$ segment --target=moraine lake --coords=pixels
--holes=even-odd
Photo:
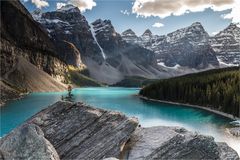
[[[236,138],[226,133],[226,127],[230,124],[231,120],[215,114],[199,109],[182,106],[151,102],[142,100],[136,96],[140,89],[134,88],[105,87],[104,87],[102,88],[77,88],[72,91],[74,97],[74,101],[81,101],[94,107],[119,111],[124,113],[129,116],[134,116],[139,119],[141,126],[146,127],[162,125],[167,126],[182,126],[189,130],[199,132],[202,134],[213,136],[216,140],[226,142],[240,154],[240,138]],[[0,136],[3,136],[32,116],[39,111],[59,100],[61,100],[61,96],[68,94],[65,92],[51,92],[49,93],[31,93],[24,98],[19,100],[9,102],[6,106],[1,107],[1,116],[0,114],[1,121]]]

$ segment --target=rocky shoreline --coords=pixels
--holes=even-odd
[[[216,110],[202,106],[196,105],[187,104],[183,103],[173,102],[160,100],[152,99],[139,95],[136,95],[140,98],[144,100],[156,102],[168,104],[181,105],[187,106],[189,107],[196,108],[208,111],[209,112],[222,116],[230,119],[234,121],[240,120],[240,118],[238,117],[232,116],[234,115],[229,114]],[[232,127],[234,128],[229,128],[227,129],[230,134],[236,137],[240,137],[240,127]]]
[[[27,93],[22,91],[22,93],[20,90],[14,89],[10,86],[6,84],[3,80],[0,80],[0,107],[4,106],[8,101],[21,99],[22,98],[26,95],[29,93]]]
[[[103,159],[113,157],[123,159],[232,159],[236,160],[240,158],[237,153],[225,143],[215,142],[213,137],[198,134],[190,132],[183,128],[177,127],[165,127],[161,126],[148,128],[139,127],[139,123],[137,118],[131,117],[130,118],[119,112],[97,109],[82,103],[73,103],[60,101],[41,111],[27,120],[25,123],[18,127],[2,138],[0,140],[0,159],[48,159],[52,160],[67,159]]]
[[[182,105],[194,108],[196,108],[208,111],[209,112],[211,112],[218,115],[228,118],[234,121],[236,120],[240,120],[240,118],[238,117],[233,116],[233,115],[222,112],[217,110],[202,106],[197,105],[187,104],[183,103],[175,102],[160,100],[153,99],[145,97],[140,95],[135,95],[137,96],[141,99],[149,101],[157,102],[161,103],[170,104],[178,105]]]

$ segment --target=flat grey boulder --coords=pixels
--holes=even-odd
[[[225,143],[216,143],[213,137],[200,135],[199,134],[190,132],[183,128],[177,127],[170,127],[158,126],[160,127],[142,128],[138,128],[131,137],[129,141],[126,145],[124,149],[124,153],[122,158],[127,159],[149,159],[147,160],[156,159],[231,159],[235,160],[239,159],[238,154],[231,148]]]
[[[112,157],[118,157],[124,145],[128,140],[130,136],[135,130],[138,125],[138,120],[135,118],[129,118],[119,112],[103,110],[90,107],[82,103],[58,102],[41,111],[29,119],[25,124],[33,124],[39,127],[43,132],[45,137],[53,146],[56,150],[61,160],[62,159],[100,159]]]
[[[24,125],[14,130],[6,136],[1,139],[0,140],[0,159],[12,160],[13,159],[20,159],[37,160],[35,159],[42,160],[59,160],[59,157],[56,151],[49,141],[44,137],[44,134],[41,129],[37,126],[33,124],[29,124],[31,125]]]

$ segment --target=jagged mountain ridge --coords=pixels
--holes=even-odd
[[[125,70],[130,69],[123,65],[122,64],[125,58],[129,60],[138,67],[142,66],[144,68],[145,66],[145,68],[156,65],[156,61],[154,55],[154,53],[150,51],[138,46],[139,45],[133,45],[125,42],[120,35],[120,34],[117,33],[112,25],[110,20],[103,20],[99,19],[92,23],[95,33],[95,35],[99,43],[104,51],[104,53],[106,57],[106,61],[111,65],[116,68],[119,68],[119,70],[127,74],[129,74]]]
[[[214,50],[217,54],[217,57],[220,62],[229,65],[239,65],[240,63],[240,28],[235,24],[231,23],[228,27],[221,31],[220,32],[210,39],[210,43]]]
[[[157,56],[159,64],[162,65],[171,67],[175,64],[180,65],[187,65],[177,60],[180,58],[181,61],[181,55],[179,58],[176,54],[172,54],[172,49],[170,48],[175,48],[177,50],[181,50],[180,54],[185,52],[181,49],[185,47],[189,49],[203,50],[202,47],[204,46],[207,56],[209,64],[217,66],[217,62],[214,55],[215,53],[218,60],[222,65],[222,62],[228,65],[239,65],[240,61],[240,45],[239,41],[240,33],[240,28],[235,24],[231,24],[225,29],[213,37],[210,37],[199,22],[195,22],[191,26],[184,28],[180,29],[169,34],[160,36],[158,35],[147,34],[152,32],[148,29],[142,35],[138,37],[131,29],[126,30],[121,34],[124,40],[128,41],[126,42],[137,44],[155,52],[159,56]],[[189,65],[192,67],[192,64]]]
[[[28,53],[22,56],[28,56],[31,63],[35,64],[37,66],[50,74],[54,74],[53,68],[51,65],[51,61],[47,64],[43,62],[45,58],[50,60],[57,56],[56,55],[55,48],[47,35],[43,29],[41,29],[28,12],[21,4],[19,1],[2,1],[1,4],[1,52],[3,53],[1,59],[1,75],[3,75],[10,70],[15,63],[16,54],[13,50],[18,50],[18,55]],[[10,61],[11,63],[6,64]],[[12,50],[9,48],[12,47]]]
[[[135,32],[123,32],[122,35],[130,34],[130,36],[125,37],[126,41],[135,43],[148,49],[153,51],[156,55],[157,60],[159,65],[167,66],[169,67],[173,67],[177,65],[187,67],[200,69],[202,68],[206,68],[210,65],[214,66],[218,66],[218,62],[215,56],[215,53],[212,49],[208,42],[209,40],[209,36],[200,23],[196,22],[191,25],[191,26],[184,28],[178,30],[163,36],[153,35],[149,29],[144,32],[142,36],[136,37],[131,36]]]
[[[55,46],[49,38],[46,32],[39,24],[35,22],[31,15],[23,5],[17,0],[11,1],[1,1],[1,43],[0,47],[1,53],[1,76],[4,80],[5,75],[10,71],[17,65],[19,57],[23,57],[28,61],[33,64],[39,69],[44,71],[56,79],[60,81],[64,81],[64,75],[66,71],[66,64],[58,58]],[[21,73],[19,73],[15,76],[20,76]]]
[[[55,46],[49,38],[46,31],[39,24],[35,22],[31,15],[23,5],[17,0],[12,0],[10,1],[1,1],[1,42],[0,46],[1,58],[1,66],[0,93],[1,91],[0,105],[2,105],[9,100],[21,97],[21,93],[31,92],[62,91],[66,89],[66,85],[62,83],[66,80],[65,77],[67,70],[66,64],[58,56]]]
[[[85,18],[80,12],[80,10],[76,7],[69,5],[67,5],[62,8],[57,10],[53,12],[39,13],[34,12],[33,17],[36,20],[47,30],[49,35],[52,39],[55,44],[58,45],[58,43],[62,43],[64,41],[73,44],[79,51],[83,57],[89,57],[100,63],[104,60],[100,53],[101,52],[99,48],[95,42],[94,44],[94,40],[90,31],[90,28]],[[74,61],[75,56],[73,55],[71,59],[72,59],[73,63],[71,63],[71,65],[78,66],[79,61]],[[60,56],[64,56],[65,52],[60,52]]]
[[[109,20],[97,20],[91,24],[87,22],[86,18],[81,14],[80,10],[76,7],[68,5],[58,10],[44,13],[34,11],[33,16],[48,32],[53,41],[57,44],[61,41],[65,41],[75,45],[81,55],[81,58],[90,72],[90,76],[104,83],[115,83],[121,80],[125,76],[134,75],[152,78],[165,77],[171,76],[163,70],[157,64],[154,53],[138,45],[128,43],[122,39],[121,35],[117,33]],[[61,53],[63,57],[65,53]],[[110,72],[113,75],[109,75]]]
[[[149,29],[148,29],[139,37],[130,29],[120,34],[116,32],[110,20],[103,20],[99,19],[89,24],[78,8],[71,5],[68,5],[58,10],[44,13],[38,12],[33,12],[33,17],[47,30],[49,35],[57,46],[63,41],[72,44],[79,52],[79,56],[74,55],[65,56],[64,47],[59,52],[62,57],[69,57],[64,60],[73,65],[78,66],[78,61],[73,61],[78,57],[87,67],[90,73],[90,76],[98,81],[110,84],[118,82],[126,76],[138,76],[150,78],[164,78],[214,68],[219,68],[219,63],[215,49],[211,45],[211,38],[199,22],[194,23],[190,26],[176,31],[163,36],[153,35]]]

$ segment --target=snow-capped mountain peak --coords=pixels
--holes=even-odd
[[[36,9],[36,10],[32,12],[32,15],[33,19],[37,21],[41,19],[42,13],[43,13],[41,9]]]
[[[207,33],[204,28],[200,22],[195,22],[189,27],[186,28],[193,30],[198,31],[199,31]]]
[[[191,25],[187,27],[179,29],[171,33],[167,34],[167,41],[172,43],[176,43],[174,42],[185,39],[188,39],[188,41],[194,43],[198,45],[199,44],[204,44],[208,42],[209,36],[200,22],[196,22]]]
[[[238,25],[234,23],[231,23],[229,26],[222,31],[215,35],[215,37],[226,36],[233,36],[235,40],[239,42],[240,44],[240,27],[238,27]]]
[[[73,5],[69,4],[68,4],[64,6],[59,9],[55,10],[58,12],[80,12],[79,8]]]
[[[179,29],[175,31],[164,36],[153,35],[149,29],[146,30],[142,36],[135,38],[135,41],[131,41],[145,48],[155,52],[157,61],[161,64],[171,67],[177,65],[193,68],[204,68],[209,65],[218,66],[218,62],[211,47],[209,43],[209,34],[205,31],[203,26],[198,22],[196,22],[191,25],[187,27]],[[122,37],[129,43],[129,37]]]
[[[131,30],[133,29],[127,29],[126,31],[122,32],[123,33],[120,35],[124,36],[131,36],[136,37],[136,35],[134,31]]]
[[[210,39],[211,46],[212,46],[217,55],[218,60],[223,64],[228,66],[231,65],[240,65],[240,28],[236,25],[238,24],[231,23],[230,25]]]
[[[194,24],[193,22],[191,26],[201,26],[202,28],[202,24],[199,22],[194,22]]]
[[[150,29],[147,29],[142,35],[142,37],[152,37],[152,31],[151,33]]]
[[[137,43],[137,41],[141,40],[139,38],[139,36],[138,38],[134,31],[130,30],[132,29],[127,29],[126,31],[122,32],[122,34],[121,35],[124,40],[129,43]]]
[[[106,20],[98,19],[96,21],[92,22],[93,28],[96,34],[96,35],[100,32],[106,32],[106,34],[112,32],[110,33],[115,33],[114,27],[112,25],[110,20]]]

